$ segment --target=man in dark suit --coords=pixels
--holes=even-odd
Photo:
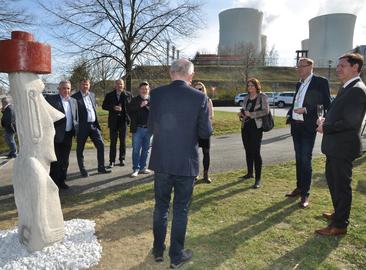
[[[329,85],[327,79],[317,76],[313,74],[313,60],[306,58],[300,58],[297,65],[297,72],[301,80],[296,84],[296,93],[294,97],[293,102],[287,114],[287,120],[291,127],[291,134],[293,138],[296,162],[296,188],[290,193],[285,195],[289,197],[294,197],[301,196],[300,207],[305,208],[309,206],[309,194],[311,183],[312,171],[311,158],[316,136],[317,109],[319,105],[323,106],[324,110],[328,109],[330,102],[330,94]]]
[[[325,172],[334,210],[334,213],[323,213],[323,217],[330,222],[329,226],[315,231],[317,234],[334,236],[347,233],[352,200],[352,190],[351,186],[352,174],[352,161],[360,155],[361,149],[360,129],[365,115],[366,107],[366,87],[359,76],[363,63],[363,57],[359,54],[352,53],[341,56],[337,66],[337,75],[343,85],[330,107],[328,112],[325,117],[318,120],[318,132],[323,133],[322,147],[322,151],[326,156],[326,165]]]
[[[97,118],[96,107],[96,101],[94,93],[90,92],[90,80],[84,79],[81,83],[81,87],[79,92],[75,93],[72,97],[77,100],[79,120],[78,118],[78,131],[76,135],[77,139],[77,156],[78,164],[82,177],[88,177],[88,173],[85,168],[84,163],[84,158],[83,153],[86,141],[89,136],[97,150],[98,170],[99,173],[110,173],[111,171],[105,168],[104,161],[104,144],[103,139],[101,133],[101,129]]]
[[[75,134],[75,131],[78,127],[77,118],[78,120],[77,105],[76,99],[70,97],[71,89],[71,81],[60,81],[58,88],[59,93],[55,95],[47,95],[46,99],[51,106],[63,113],[65,117],[55,122],[54,125],[55,129],[54,146],[57,161],[51,163],[50,170],[50,176],[59,188],[63,189],[67,189],[70,187],[65,183],[69,162],[69,157],[72,145],[72,139]]]
[[[149,130],[153,136],[152,151],[150,159],[149,168],[155,172],[154,190],[155,194],[155,205],[153,219],[153,232],[154,236],[153,253],[156,261],[162,261],[165,247],[165,241],[167,226],[167,220],[172,190],[174,190],[173,215],[171,234],[171,240],[169,254],[171,262],[171,268],[176,268],[191,259],[193,254],[191,250],[184,250],[184,244],[186,231],[189,203],[193,191],[194,181],[199,172],[198,145],[198,138],[208,139],[212,132],[206,95],[190,86],[194,71],[193,63],[185,59],[180,59],[172,63],[170,70],[171,84],[157,88],[151,91],[150,102],[150,111],[148,123]]]
[[[106,94],[102,106],[103,109],[109,111],[108,120],[108,125],[110,132],[110,142],[109,165],[111,168],[115,165],[116,151],[117,139],[118,137],[120,142],[119,155],[119,165],[124,166],[125,157],[126,151],[126,132],[127,126],[129,122],[129,117],[127,113],[127,105],[131,100],[131,94],[124,90],[124,81],[120,79],[115,81],[115,89],[112,91]]]
[[[1,121],[2,126],[5,130],[4,137],[5,141],[8,146],[10,150],[7,156],[8,159],[15,158],[17,155],[17,148],[16,143],[14,138],[16,130],[15,117],[15,112],[14,112],[12,104],[11,105],[10,100],[7,96],[1,99],[2,105],[1,110],[3,114]]]

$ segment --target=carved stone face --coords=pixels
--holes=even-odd
[[[44,88],[44,84],[35,74],[21,72],[23,73],[13,73],[9,75],[9,79],[11,87],[11,91],[14,101],[14,107],[16,114],[16,119],[23,119],[23,121],[17,121],[17,131],[19,136],[20,146],[20,155],[35,157],[42,162],[56,160],[53,147],[50,148],[45,146],[49,145],[53,146],[53,141],[55,133],[53,123],[54,122],[64,117],[62,113],[52,107],[43,97],[42,92]]]

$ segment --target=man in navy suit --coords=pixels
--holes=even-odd
[[[111,171],[105,168],[104,159],[104,144],[103,139],[101,133],[101,129],[97,118],[96,107],[96,101],[94,93],[90,92],[90,80],[84,79],[81,83],[80,91],[71,96],[77,100],[79,117],[78,121],[77,144],[77,159],[79,168],[82,176],[84,177],[88,177],[88,173],[84,165],[84,158],[83,153],[86,141],[89,136],[93,143],[97,150],[98,170],[99,173],[110,173]]]
[[[172,190],[174,190],[173,215],[169,255],[171,261],[170,268],[176,268],[191,259],[193,254],[191,250],[184,250],[184,245],[188,214],[188,208],[193,190],[194,180],[199,172],[198,145],[198,138],[208,139],[212,132],[206,95],[190,86],[194,73],[194,65],[186,59],[180,59],[172,63],[170,70],[171,84],[157,88],[151,91],[150,102],[150,110],[148,124],[148,128],[153,136],[152,150],[150,159],[149,168],[155,172],[154,190],[155,194],[155,205],[153,219],[153,232],[154,236],[153,253],[156,261],[162,261],[165,247],[165,241],[167,226],[167,220]]]
[[[318,132],[323,133],[322,147],[322,151],[326,156],[326,164],[325,173],[332,201],[334,212],[328,213],[323,213],[323,217],[330,222],[329,226],[315,231],[317,234],[331,236],[346,234],[350,215],[352,199],[352,189],[351,185],[352,177],[352,163],[354,159],[360,156],[361,148],[360,130],[365,115],[366,107],[366,87],[359,76],[363,65],[363,55],[352,53],[340,56],[337,68],[337,75],[343,85],[330,107],[328,112],[325,117],[318,120]]]
[[[1,124],[4,129],[5,129],[4,138],[10,150],[7,156],[8,159],[15,158],[17,155],[17,148],[16,143],[14,138],[16,131],[15,117],[15,113],[12,104],[11,105],[10,100],[7,96],[1,99],[2,105],[1,110],[3,114],[3,115],[1,119]]]
[[[78,117],[76,100],[70,96],[71,90],[71,82],[66,80],[60,82],[58,88],[59,93],[55,95],[47,95],[46,99],[51,106],[63,113],[65,117],[55,122],[54,125],[55,129],[54,146],[57,161],[51,163],[50,170],[50,176],[59,188],[64,189],[68,189],[69,187],[65,182],[66,177],[69,164],[69,157],[72,145],[72,140],[78,125],[77,121]]]
[[[308,58],[300,58],[297,65],[297,72],[301,80],[296,84],[296,93],[294,97],[293,102],[287,114],[287,120],[291,125],[291,133],[294,145],[296,161],[296,188],[290,193],[285,195],[289,197],[294,197],[301,196],[300,207],[304,208],[308,207],[312,173],[312,167],[311,163],[312,157],[312,153],[316,136],[316,122],[318,117],[317,112],[318,106],[323,106],[323,110],[327,111],[330,103],[330,93],[328,80],[322,77],[317,76],[313,74],[313,60]]]

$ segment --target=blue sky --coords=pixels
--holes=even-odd
[[[218,14],[222,11],[229,8],[238,7],[256,8],[264,13],[263,34],[267,35],[267,39],[268,49],[274,45],[279,54],[280,59],[279,63],[285,65],[294,65],[295,50],[300,49],[301,45],[301,40],[308,38],[308,21],[315,16],[333,13],[351,13],[357,15],[354,37],[354,46],[366,44],[366,16],[359,16],[366,13],[366,7],[365,0],[354,0],[350,1],[338,0],[243,0],[203,0],[203,15],[206,22],[205,26],[192,35],[192,38],[178,41],[176,43],[177,48],[181,50],[181,56],[193,57],[196,51],[202,52],[215,53],[219,42],[219,27]],[[53,77],[56,81],[65,74],[69,68],[70,60],[61,55],[57,48],[58,42],[50,34],[49,29],[43,26],[34,26],[31,30],[35,35],[37,40],[49,43],[53,49]],[[33,13],[38,23],[46,22],[45,12],[40,10],[35,0],[21,0],[17,3]]]

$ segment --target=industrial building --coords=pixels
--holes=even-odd
[[[234,8],[225,10],[219,13],[219,39],[218,54],[221,55],[236,54],[238,50],[241,47],[251,44],[254,48],[257,54],[259,54],[265,49],[266,37],[262,35],[262,28],[263,14],[262,12],[252,8]]]
[[[334,67],[336,64],[339,56],[353,49],[353,39],[356,16],[352,14],[342,13],[337,13],[333,14],[328,14],[312,18],[309,22],[309,39],[306,39],[301,42],[302,51],[307,51],[307,56],[315,60],[315,66],[320,67]]]

